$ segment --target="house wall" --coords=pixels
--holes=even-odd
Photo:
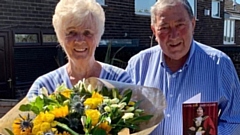
[[[235,20],[235,41],[236,45],[240,45],[240,20]]]
[[[211,1],[200,1],[198,0],[197,7],[197,18],[195,30],[194,35],[194,39],[200,42],[211,46],[214,45],[222,45],[223,43],[223,34],[224,28],[223,30],[224,24],[224,2],[221,2],[220,7],[221,5],[220,10],[221,8],[220,18],[212,18],[211,13]],[[208,9],[210,10],[210,14],[209,16],[205,16],[204,13],[204,9]]]

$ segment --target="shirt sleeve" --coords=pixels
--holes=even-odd
[[[41,94],[40,92],[41,84],[39,80],[38,78],[37,81],[36,79],[30,88],[27,94],[27,97],[30,101],[34,99],[34,97]]]
[[[239,79],[236,72],[235,68],[230,58],[225,58],[227,59],[223,59],[221,74],[220,78],[221,80],[219,85],[222,85],[222,91],[224,94],[224,98],[220,100],[219,107],[221,110],[219,117],[218,132],[219,135],[239,135],[240,131],[240,88]]]

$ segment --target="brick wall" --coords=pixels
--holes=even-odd
[[[54,9],[56,4],[58,0],[1,0],[0,9],[0,29],[19,28],[48,28],[52,26],[51,24],[51,20]]]
[[[240,20],[236,20],[235,23],[235,41],[236,45],[240,45]]]
[[[194,35],[194,39],[202,43],[209,45],[222,45],[223,43],[224,19],[223,20],[224,14],[224,10],[223,12],[224,6],[224,2],[225,1],[221,2],[220,9],[221,9],[220,18],[212,18],[211,15],[211,2],[210,0],[208,1],[204,0],[206,1],[198,1],[197,6],[197,21]],[[208,9],[210,10],[210,14],[209,16],[205,16],[204,13],[204,9]]]
[[[144,16],[136,15],[135,13],[134,4],[134,0],[128,1],[130,0],[120,0],[122,1],[116,0],[105,0],[107,6],[103,6],[106,14],[106,18],[105,33],[102,38],[105,39],[120,39],[125,38],[140,39],[140,45],[144,45],[149,46],[150,42],[150,38],[148,37],[152,35],[152,33],[150,27],[150,16]],[[127,37],[125,37],[125,32],[127,35]]]

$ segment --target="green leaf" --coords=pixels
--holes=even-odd
[[[107,135],[106,131],[102,129],[98,128],[94,128],[92,134],[93,135]]]
[[[112,94],[113,98],[117,98],[118,97],[117,90],[116,89],[112,89]]]
[[[125,103],[128,104],[131,98],[132,94],[132,90],[129,89],[125,91],[124,90],[123,97],[126,97],[122,99],[125,99],[121,101],[123,102],[127,102]]]
[[[35,106],[32,106],[31,111],[32,111],[36,114],[39,114],[40,112],[39,108]]]
[[[25,111],[31,111],[32,105],[28,104],[24,104],[20,106],[19,110],[24,112]]]
[[[9,135],[14,135],[14,133],[10,130],[7,128],[4,129],[8,132]]]
[[[107,87],[104,86],[100,92],[100,94],[102,94],[104,96],[108,96],[109,95],[109,91]]]
[[[143,116],[135,117],[135,118],[127,120],[128,123],[137,124],[141,122],[147,121],[151,119],[153,116],[154,115],[145,115]]]
[[[141,101],[137,101],[134,106],[134,108],[138,108],[140,104],[143,100],[139,100]]]
[[[75,131],[70,128],[65,124],[58,122],[57,121],[57,126],[58,126],[63,129],[67,131],[72,135],[79,135],[79,134],[75,132]]]

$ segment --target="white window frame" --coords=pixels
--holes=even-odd
[[[212,0],[211,5],[211,16],[214,18],[220,18],[221,8],[220,10],[221,5],[220,0]],[[213,12],[213,3],[217,3],[218,7],[218,15],[214,15]]]
[[[148,9],[138,9],[137,6],[138,5],[137,2],[141,1],[139,0],[135,0],[134,3],[135,10],[135,14],[139,15],[143,15],[150,16],[150,10],[151,6],[153,6],[157,0],[149,0],[145,1],[147,0],[141,0],[147,2],[151,1],[153,3],[149,5]]]
[[[192,9],[193,13],[193,14],[195,17],[196,19],[197,17],[197,0],[188,0],[189,3]],[[193,5],[190,3],[193,2]]]
[[[224,22],[224,32],[223,36],[224,34],[223,41],[224,39],[224,44],[235,44],[235,20],[231,19],[225,19]]]
[[[105,5],[105,0],[96,0],[96,2],[97,2],[101,5]]]

